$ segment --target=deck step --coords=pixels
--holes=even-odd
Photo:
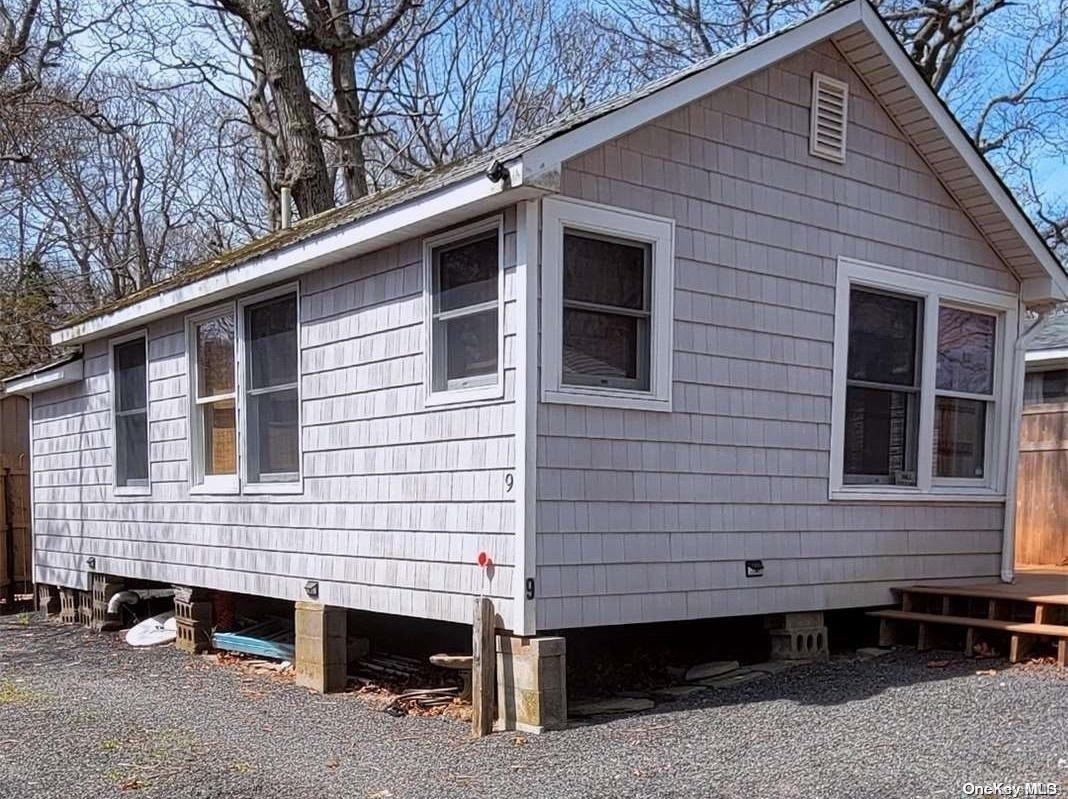
[[[991,629],[1015,634],[1048,636],[1057,638],[1068,639],[1068,626],[1006,621],[991,619],[924,613],[891,609],[871,611],[866,614],[877,618],[975,628]]]
[[[1031,596],[1015,594],[1001,590],[999,584],[991,584],[990,589],[980,586],[955,586],[947,585],[937,586],[917,585],[892,589],[895,593],[964,597],[1003,600],[1015,602],[1027,602],[1035,604],[1068,606],[1068,595],[1063,596],[1038,594]]]

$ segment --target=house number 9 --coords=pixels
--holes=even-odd
[[[509,473],[505,475],[506,492],[510,492],[514,486],[514,478],[513,474]]]

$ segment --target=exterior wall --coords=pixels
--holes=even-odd
[[[86,588],[86,557],[95,556],[98,572],[299,600],[307,578],[320,580],[320,601],[335,605],[444,620],[470,621],[469,595],[489,594],[506,622],[510,619],[515,518],[513,497],[506,497],[505,473],[514,468],[514,307],[515,217],[509,209],[505,236],[505,399],[453,407],[425,408],[422,240],[415,239],[357,260],[319,270],[302,277],[300,317],[303,495],[190,496],[189,395],[184,315],[149,325],[149,393],[151,497],[115,497],[113,489],[108,341],[95,341],[85,347],[85,381],[37,394],[32,407],[36,573],[38,582]],[[489,553],[495,565],[491,579],[475,563],[480,550]]]
[[[564,195],[674,218],[676,227],[673,413],[544,404],[538,405],[537,544],[539,629],[871,605],[891,602],[890,585],[925,579],[991,577],[998,574],[1004,507],[1000,504],[830,502],[828,495],[836,258],[845,256],[1014,292],[1018,284],[831,44],[825,43],[594,150],[565,165],[561,180]],[[808,155],[811,73],[817,70],[850,83],[848,160],[841,166]],[[765,577],[746,579],[745,559],[764,559]]]

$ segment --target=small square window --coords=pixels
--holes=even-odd
[[[617,240],[578,231],[565,231],[563,241],[564,282],[563,313],[563,383],[580,385],[607,386],[649,391],[649,357],[651,337],[649,295],[651,248],[647,243]]]
[[[671,407],[674,270],[674,222],[636,212],[552,197],[543,201],[542,344],[542,401],[668,411]]]

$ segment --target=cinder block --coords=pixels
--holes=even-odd
[[[52,617],[58,615],[60,611],[59,591],[54,586],[44,585],[38,585],[38,600],[37,609],[47,617]]]
[[[107,608],[112,597],[123,589],[124,583],[121,579],[107,575],[93,574],[91,580],[91,596],[90,625],[94,631],[112,630],[121,628],[121,614],[117,612],[112,614],[108,613]]]
[[[60,599],[60,620],[65,623],[72,624],[78,620],[78,598],[76,589],[63,587],[59,589]]]
[[[829,651],[827,630],[826,626],[786,630],[770,630],[771,642],[771,660],[825,660],[829,658]]]
[[[312,602],[298,601],[295,605],[295,675],[297,684],[321,693],[336,692],[344,689],[347,683],[348,650],[347,645],[347,613],[345,609]]]
[[[212,650],[212,601],[183,601],[175,598],[176,638],[176,648],[189,654],[194,654]]]
[[[497,716],[495,728],[499,730],[517,730],[536,734],[565,727],[567,718],[566,675],[566,640],[561,637],[540,637],[526,638],[498,635],[497,642]]]
[[[77,622],[87,627],[92,627],[93,607],[93,596],[91,591],[82,591],[80,590],[76,592],[77,596]]]

